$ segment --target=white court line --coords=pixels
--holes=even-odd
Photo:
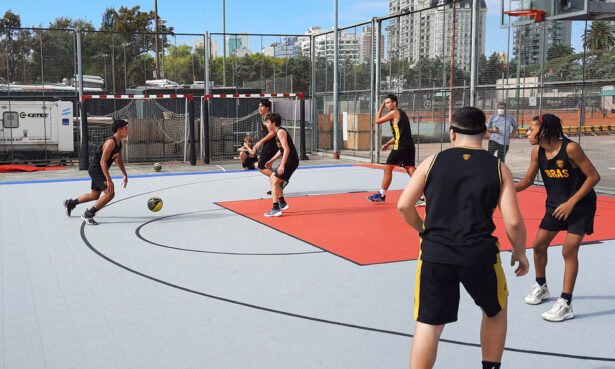
[[[225,171],[227,170],[223,167],[219,165],[214,165],[219,168],[223,171]]]
[[[615,170],[615,168],[607,168],[610,170]]]

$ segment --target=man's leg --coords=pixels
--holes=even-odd
[[[574,288],[578,271],[578,251],[584,235],[581,235],[568,233],[565,239],[562,251],[565,263],[564,279],[562,292],[572,295]]]
[[[266,176],[270,177],[273,173],[273,170],[268,168],[258,168],[257,166],[258,171]]]
[[[502,162],[505,162],[505,158],[509,150],[510,144],[505,144],[507,145],[504,145],[500,148],[498,157],[499,157]]]
[[[553,239],[558,233],[558,231],[551,231],[539,228],[536,235],[533,245],[534,258],[535,272],[537,278],[541,277],[546,279],[546,267],[548,259],[547,249],[549,245]]]
[[[272,198],[272,207],[270,211],[263,215],[267,217],[278,216],[282,215],[279,199],[282,195],[282,191],[281,187],[282,179],[276,177],[274,172],[270,177],[270,183]]]
[[[67,216],[71,216],[72,211],[77,205],[81,203],[85,203],[96,200],[100,197],[101,192],[96,190],[92,189],[90,193],[82,195],[75,199],[67,199],[63,202]]]
[[[489,140],[488,143],[488,153],[493,156],[497,149],[497,142],[493,141],[494,140]]]
[[[394,166],[386,164],[384,168],[384,173],[382,183],[380,188],[387,191],[392,181],[392,174]]]
[[[436,359],[438,343],[439,339],[445,325],[430,325],[416,321],[415,333],[412,342],[410,362],[410,369],[424,369],[433,368]]]
[[[270,180],[272,195],[272,202],[277,203],[279,198],[283,196],[283,191],[281,187],[281,183],[284,181],[274,175],[270,175]]]
[[[481,328],[481,334],[482,360],[487,362],[500,363],[501,361],[506,338],[507,324],[507,309],[505,306],[500,312],[493,317],[489,318],[483,311],[483,316]]]
[[[101,191],[93,190],[90,193],[82,195],[77,199],[78,203],[79,204],[80,204],[100,199]]]
[[[242,164],[242,169],[247,169],[246,164],[245,166],[245,161],[247,158],[247,154],[244,152],[240,152],[239,158]]]
[[[413,166],[411,167],[405,167],[405,169],[410,177],[411,176],[414,174],[414,173],[416,169],[417,168]]]

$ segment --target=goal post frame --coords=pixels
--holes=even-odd
[[[203,95],[203,129],[205,145],[204,156],[204,164],[211,164],[211,145],[209,132],[210,128],[208,102],[210,99],[217,98],[274,98],[295,97],[299,99],[300,131],[300,150],[299,154],[300,160],[310,160],[306,154],[305,131],[305,94],[301,93],[274,93],[270,94],[207,94]]]
[[[89,148],[88,135],[87,104],[89,100],[104,99],[128,100],[180,99],[188,99],[189,131],[189,136],[190,148],[189,157],[190,165],[196,166],[196,157],[194,119],[194,96],[190,94],[102,94],[100,95],[83,95],[81,101],[81,125],[80,129],[81,135],[81,141],[79,153],[79,170],[87,170],[89,167]]]

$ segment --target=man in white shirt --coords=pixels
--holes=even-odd
[[[505,161],[505,156],[509,149],[510,141],[510,136],[517,133],[518,124],[512,115],[506,113],[506,104],[502,102],[498,104],[497,114],[492,115],[487,122],[487,130],[489,133],[488,152],[493,155],[497,152],[496,156],[503,162]]]

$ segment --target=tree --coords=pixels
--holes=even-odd
[[[21,80],[26,83],[30,78],[29,56],[33,47],[31,31],[27,30],[20,30],[21,24],[20,16],[8,10],[0,20],[0,37],[2,49],[1,53],[5,54],[5,57],[0,58],[0,81],[12,82]],[[4,80],[8,77],[8,81]]]
[[[547,52],[546,60],[549,61],[553,60],[557,58],[566,57],[574,54],[574,48],[569,44],[557,43],[550,47]]]
[[[583,44],[585,48],[591,51],[601,51],[613,49],[615,46],[615,27],[610,22],[604,21],[593,21],[591,24],[590,29],[582,35]]]

